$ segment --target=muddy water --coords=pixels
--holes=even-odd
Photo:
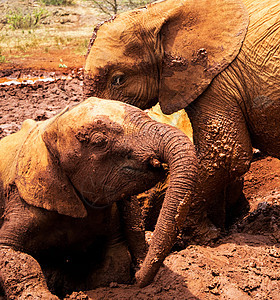
[[[77,76],[73,78],[73,76],[60,74],[46,74],[35,76],[29,75],[17,76],[21,74],[14,74],[3,76],[0,80],[0,138],[17,131],[20,127],[22,122],[26,119],[32,119],[37,121],[44,120],[53,116],[58,113],[67,106],[71,106],[83,100],[82,87],[82,79]]]
[[[23,84],[33,84],[37,82],[52,82],[59,79],[64,80],[68,80],[72,79],[72,77],[68,75],[69,76],[52,77],[48,77],[42,76],[38,77],[34,77],[27,75],[28,76],[18,78],[14,77],[4,77],[0,78],[0,86],[18,85]]]

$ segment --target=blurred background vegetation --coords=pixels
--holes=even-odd
[[[54,49],[66,49],[80,55],[84,55],[87,49],[88,43],[94,28],[98,23],[107,19],[111,16],[115,14],[151,3],[154,1],[140,0],[41,0],[0,0],[0,65],[18,56],[29,56],[34,55],[35,50],[47,53]]]
[[[82,1],[68,0],[41,0],[37,1],[27,0],[17,2],[23,2],[19,6],[15,3],[18,1],[9,1],[14,3],[14,5],[10,4],[11,8],[5,14],[4,19],[2,15],[2,23],[10,24],[12,29],[31,29],[39,25],[46,17],[51,15],[52,13],[48,8],[48,6],[73,6],[78,5]],[[97,9],[100,13],[111,16],[118,13],[145,5],[154,1],[140,0],[83,0],[84,4],[86,1],[88,5],[93,7]],[[5,3],[5,0],[0,1],[0,2]]]
[[[155,1],[135,0],[126,0],[128,1],[122,0],[92,0],[94,6],[100,10],[102,12],[111,16],[120,12],[123,11],[131,9],[145,5]]]

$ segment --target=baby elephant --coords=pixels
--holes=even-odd
[[[67,281],[72,288],[92,288],[101,282],[98,275],[106,270],[109,282],[114,281],[113,274],[124,276],[126,264],[131,264],[127,248],[138,262],[141,258],[141,254],[145,256],[140,268],[136,275],[136,280],[141,287],[150,283],[173,244],[187,213],[196,181],[197,162],[193,146],[187,137],[176,128],[154,121],[139,109],[121,102],[90,98],[71,109],[67,109],[58,115],[46,121],[38,122],[28,120],[24,122],[20,131],[4,138],[0,142],[0,207],[2,214],[0,234],[0,275],[2,286],[8,299],[59,299],[47,289],[57,292]],[[137,219],[137,205],[130,196],[145,191],[157,183],[165,174],[161,163],[167,163],[170,171],[170,183],[148,252],[142,253],[145,248],[143,229]],[[100,257],[107,258],[109,253],[110,259],[104,264],[100,266]],[[122,241],[120,231],[123,231],[126,239]],[[119,263],[119,270],[115,269]]]

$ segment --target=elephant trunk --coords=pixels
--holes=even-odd
[[[159,158],[169,165],[170,175],[170,181],[160,213],[153,235],[151,243],[146,257],[140,269],[136,274],[136,279],[139,286],[143,287],[149,284],[153,279],[165,258],[169,253],[176,240],[177,235],[186,218],[188,212],[196,181],[197,169],[197,163],[194,146],[183,132],[172,127],[166,130],[166,125],[161,124],[156,134],[159,142]]]

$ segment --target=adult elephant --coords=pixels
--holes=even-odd
[[[93,34],[85,67],[84,91],[86,95],[97,95],[104,98],[117,99],[144,108],[152,107],[158,100],[164,113],[169,114],[183,108],[188,112],[193,128],[194,142],[200,162],[200,182],[196,199],[206,202],[207,213],[216,225],[223,226],[225,219],[225,211],[236,203],[235,191],[240,185],[238,179],[248,170],[252,156],[252,146],[272,156],[280,157],[280,86],[280,2],[276,0],[255,1],[251,0],[219,0],[215,1],[201,0],[168,0],[156,2],[145,7],[121,14],[96,29]],[[203,214],[200,203],[193,211],[190,222],[202,219]],[[207,225],[202,232],[207,236]],[[227,193],[231,196],[226,203]]]
[[[50,271],[60,269],[72,285],[79,283],[78,288],[88,289],[95,286],[101,275],[110,281],[115,281],[114,275],[122,280],[126,270],[130,273],[129,259],[121,259],[128,252],[120,236],[120,227],[124,222],[129,248],[137,258],[145,258],[137,276],[143,285],[151,281],[176,239],[177,234],[190,204],[196,179],[196,159],[194,147],[187,137],[179,130],[173,127],[154,121],[138,108],[119,102],[91,98],[70,109],[50,119],[43,122],[25,121],[20,131],[2,139],[0,143],[0,212],[3,217],[0,222],[0,281],[8,299],[59,299],[49,292],[39,262]],[[144,191],[157,183],[165,174],[161,163],[168,163],[170,170],[170,183],[154,235],[147,254],[142,252],[145,248],[144,232],[136,218],[135,204],[131,203],[130,196]],[[100,240],[110,240],[113,245],[104,270],[91,274],[94,266],[95,253],[99,251]],[[115,202],[121,203],[121,220],[119,225]],[[63,279],[53,277],[49,281],[50,287]]]

